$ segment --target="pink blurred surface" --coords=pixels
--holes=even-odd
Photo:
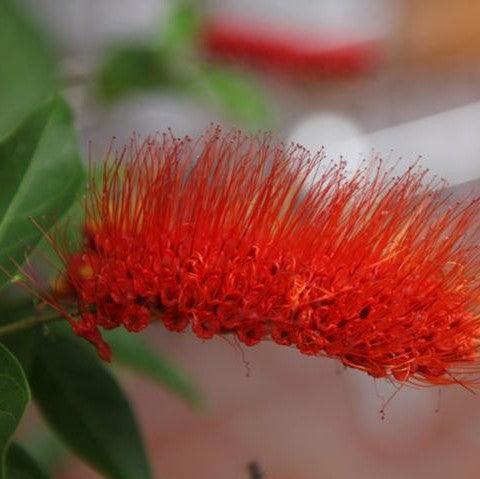
[[[204,394],[206,404],[202,411],[191,411],[180,401],[149,382],[129,374],[123,379],[141,423],[156,478],[185,479],[222,478],[237,479],[248,478],[247,464],[254,460],[260,464],[269,479],[365,478],[478,478],[477,450],[480,445],[480,422],[476,419],[479,398],[459,388],[444,389],[439,397],[438,390],[403,388],[386,407],[384,420],[380,411],[388,396],[383,385],[364,375],[344,369],[333,361],[305,357],[294,350],[267,344],[244,350],[244,357],[230,344],[220,339],[200,342],[190,334],[171,334],[156,326],[151,332],[152,343],[177,361],[196,380]],[[64,479],[87,479],[100,477],[82,464],[71,462],[58,477]]]

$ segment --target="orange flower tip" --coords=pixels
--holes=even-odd
[[[91,278],[94,274],[94,270],[90,264],[84,264],[78,269],[78,273],[81,279],[87,280]]]
[[[64,298],[68,296],[74,292],[74,290],[67,279],[63,273],[54,279],[51,284],[52,291],[55,297],[60,298]]]
[[[382,162],[346,175],[344,163],[332,164],[300,147],[273,145],[270,137],[248,138],[238,132],[224,133],[216,127],[197,140],[177,139],[170,133],[140,142],[134,139],[114,160],[107,160],[102,175],[93,174],[85,200],[83,242],[74,253],[58,240],[54,241],[65,268],[53,288],[61,292],[68,289],[78,308],[71,323],[75,333],[94,344],[101,358],[111,360],[111,352],[100,331],[121,327],[137,333],[159,319],[167,330],[180,332],[190,328],[200,340],[230,334],[249,347],[270,339],[277,345],[297,348],[303,355],[331,357],[375,377],[422,384],[475,384],[475,373],[480,370],[478,302],[480,291],[480,250],[476,239],[480,233],[480,209],[475,201],[466,200],[448,204],[443,188],[415,165],[393,179]]]

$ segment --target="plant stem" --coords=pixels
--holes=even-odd
[[[248,465],[249,478],[252,479],[262,479],[264,476],[264,474],[258,463],[255,461],[251,461]]]
[[[57,320],[61,319],[58,313],[53,314],[55,315],[27,317],[19,321],[0,327],[0,337],[10,334],[18,332],[23,330],[30,329],[38,325],[43,324]]]

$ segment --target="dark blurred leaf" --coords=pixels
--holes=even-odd
[[[6,460],[6,478],[11,479],[48,479],[48,475],[44,472],[34,459],[30,456],[26,450],[17,443],[12,443],[8,449]]]
[[[144,45],[130,45],[118,48],[109,52],[105,61],[101,67],[98,77],[96,88],[97,88],[97,95],[102,99],[108,102],[112,102],[133,91],[172,86],[174,82],[170,68],[170,64],[164,56],[162,52]]]
[[[6,454],[11,436],[15,431],[23,415],[30,398],[30,393],[25,375],[19,362],[4,346],[0,344],[0,415],[0,449],[1,459],[0,478],[3,479],[10,476],[5,475],[5,462]]]
[[[26,249],[34,247],[43,236],[38,227],[32,222],[32,217],[46,229],[50,228],[71,205],[84,178],[84,168],[78,153],[70,109],[62,99],[54,98],[31,115],[16,129],[0,143],[0,265],[9,270],[12,275],[16,271],[12,261],[23,263]],[[0,273],[0,289],[9,279],[6,274]]]
[[[7,335],[1,338],[1,342],[11,351],[20,362],[28,377],[31,364],[35,354],[39,337],[37,328],[30,329]],[[0,325],[7,325],[28,317],[36,316],[38,312],[35,307],[33,300],[27,297],[14,302],[7,302],[0,299]]]
[[[107,477],[114,479],[149,479],[151,475],[141,438],[130,405],[117,382],[98,359],[93,351],[89,349],[70,333],[65,332],[64,328],[52,327],[52,336],[42,341],[33,367],[31,381],[34,397],[48,423],[73,451]]]
[[[0,298],[0,326],[11,324],[25,317],[30,316],[36,313],[34,302],[31,297],[22,297],[17,300],[4,298],[2,294]]]
[[[54,73],[54,60],[44,38],[41,33],[24,14],[18,6],[18,2],[11,0],[0,0],[0,139],[10,132],[24,117],[48,98],[53,92],[55,88]]]
[[[222,109],[233,119],[237,119],[245,126],[252,130],[259,128],[265,127],[269,120],[269,111],[268,106],[264,97],[264,92],[254,79],[240,72],[228,70],[216,67],[203,67],[197,74],[192,76],[189,86],[190,91],[205,101],[210,102]]]
[[[112,347],[114,359],[128,367],[152,379],[182,398],[193,407],[198,406],[202,400],[198,390],[184,373],[181,371],[163,355],[149,347],[140,335],[134,335],[122,329],[117,329],[108,332],[104,335],[107,341]]]

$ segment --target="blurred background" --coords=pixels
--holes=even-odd
[[[54,79],[74,109],[81,146],[93,159],[101,157],[114,136],[121,145],[135,131],[142,136],[171,128],[176,135],[199,135],[211,122],[248,131],[271,130],[278,139],[298,142],[315,151],[324,146],[328,157],[343,157],[353,165],[377,152],[392,163],[409,164],[421,156],[422,163],[461,191],[477,186],[480,172],[480,3],[463,0],[248,0],[209,0],[193,2],[150,0],[16,0],[17,7],[42,31],[41,40],[26,33],[20,41],[1,47],[3,75],[12,65],[31,73],[32,91],[41,88],[45,79],[43,55],[51,62]],[[123,377],[141,422],[156,477],[174,479],[254,479],[252,461],[269,479],[412,478],[479,478],[480,399],[462,388],[432,389],[404,388],[389,401],[395,391],[390,385],[342,368],[334,362],[307,357],[266,343],[241,353],[220,338],[202,344],[188,334],[176,335],[151,328],[148,341],[176,361],[200,387],[206,405],[195,412],[163,390],[131,374]],[[54,478],[73,479],[100,477],[83,465],[58,453]],[[0,38],[8,38],[9,19],[0,17]],[[0,108],[11,108],[10,92],[0,98]],[[37,437],[38,444],[53,454],[54,444]],[[0,135],[9,127],[0,123]],[[33,434],[27,426],[23,434]]]

